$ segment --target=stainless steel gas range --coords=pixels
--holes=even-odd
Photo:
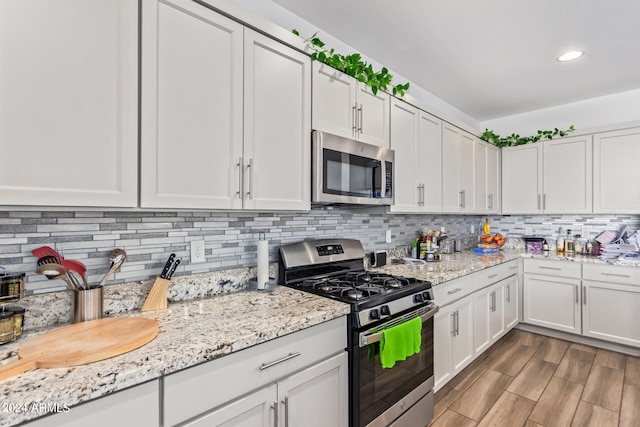
[[[351,239],[322,239],[281,246],[280,253],[279,283],[307,292],[348,303],[351,307],[348,323],[349,387],[350,427],[375,426],[415,427],[427,425],[433,417],[433,316],[439,309],[433,302],[433,294],[431,282],[367,271],[364,267],[365,252],[360,241]],[[380,359],[380,344],[384,331],[417,317],[422,319],[420,351],[390,368],[383,368]]]

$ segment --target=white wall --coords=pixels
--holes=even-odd
[[[229,0],[232,2],[269,21],[287,30],[297,29],[303,37],[307,37],[320,30],[319,37],[325,42],[327,47],[335,49],[337,53],[350,54],[358,51],[309,22],[270,0]],[[441,118],[470,131],[484,129],[480,122],[427,91],[410,82],[410,87],[408,94],[418,102],[417,106],[426,109],[431,113]],[[394,84],[403,83],[409,81],[390,68],[390,73],[394,75]],[[364,60],[370,63],[376,68],[382,68],[383,64],[377,63],[374,59],[367,57],[365,52],[360,52]]]
[[[535,111],[494,119],[481,123],[482,129],[487,128],[492,130],[499,135],[504,136],[515,133],[525,136],[533,135],[539,130],[550,130],[554,128],[565,129],[572,125],[578,130],[611,125],[640,120],[640,89],[586,100]]]

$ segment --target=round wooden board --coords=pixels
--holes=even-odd
[[[106,359],[119,355],[140,347],[154,339],[158,335],[159,327],[157,321],[151,319],[127,317],[123,318],[108,318],[78,323],[57,329],[38,336],[26,342],[19,350],[20,360],[8,364],[0,368],[0,379],[36,368],[48,368],[76,366]]]

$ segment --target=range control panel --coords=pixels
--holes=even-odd
[[[319,256],[327,256],[339,254],[343,254],[344,252],[342,245],[338,244],[334,244],[336,245],[328,245],[316,246],[317,251]]]

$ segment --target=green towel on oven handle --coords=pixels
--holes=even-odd
[[[421,345],[421,340],[422,318],[416,317],[399,325],[386,329],[382,333],[382,339],[380,343],[380,359],[383,368],[392,368],[397,361],[402,361],[414,354],[419,353]]]

